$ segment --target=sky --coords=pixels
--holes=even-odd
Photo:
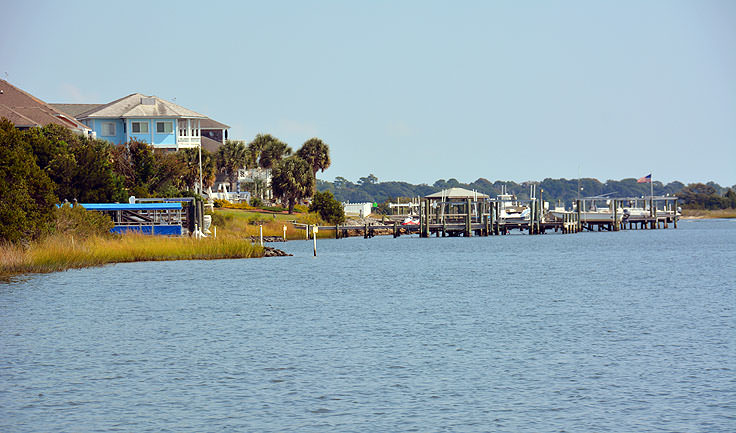
[[[353,181],[372,173],[380,180],[431,184],[440,178],[471,182],[479,178],[520,181],[560,178],[594,177],[603,180],[641,177],[651,172],[655,181],[736,183],[736,1],[477,1],[448,2],[428,1],[237,1],[139,1],[109,2],[4,0],[0,29],[0,77],[49,103],[106,103],[135,92],[158,96],[232,126],[229,138],[251,141],[258,133],[271,133],[297,150],[310,137],[319,137],[330,146],[332,166],[318,177],[329,181],[339,176]]]

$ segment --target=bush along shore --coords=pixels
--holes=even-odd
[[[5,278],[15,275],[27,273],[45,273],[122,262],[215,259],[264,257],[264,248],[240,237],[232,236],[221,236],[201,239],[189,238],[161,237],[132,234],[122,236],[95,236],[79,239],[66,235],[51,236],[30,245],[8,244],[0,246],[0,277]]]

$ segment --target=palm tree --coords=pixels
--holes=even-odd
[[[299,201],[310,196],[313,190],[314,180],[309,163],[297,156],[291,156],[280,161],[273,167],[272,178],[272,189],[275,196],[289,203],[288,204],[289,214],[293,213],[294,204]]]
[[[292,149],[287,144],[276,139],[268,143],[264,148],[261,153],[259,161],[259,167],[266,169],[270,169],[285,157],[292,155]]]
[[[320,170],[323,172],[329,167],[331,163],[329,153],[329,147],[320,138],[311,138],[304,143],[301,148],[297,151],[297,155],[309,163],[313,173],[315,188],[316,186],[316,172]]]
[[[188,148],[176,153],[184,166],[184,172],[182,176],[182,180],[188,189],[193,190],[195,185],[199,183],[199,149],[195,148]],[[201,149],[202,169],[204,188],[212,185],[213,183],[217,168],[215,162],[214,155],[209,152],[205,149]]]
[[[250,153],[248,166],[251,168],[259,167],[259,164],[262,153],[264,150],[270,143],[279,141],[278,139],[269,134],[257,134],[255,138],[248,144],[248,149]]]
[[[234,184],[236,183],[239,169],[245,167],[248,162],[248,152],[244,141],[238,140],[227,140],[224,145],[219,148],[218,151],[216,160],[219,171],[226,175],[231,186],[231,190],[235,190]]]

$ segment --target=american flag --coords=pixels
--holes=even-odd
[[[638,183],[651,183],[651,173],[647,175],[638,179],[637,182]]]

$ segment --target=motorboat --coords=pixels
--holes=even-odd
[[[401,222],[401,225],[419,225],[420,223],[419,219],[416,217],[412,217],[410,216],[406,218]]]

